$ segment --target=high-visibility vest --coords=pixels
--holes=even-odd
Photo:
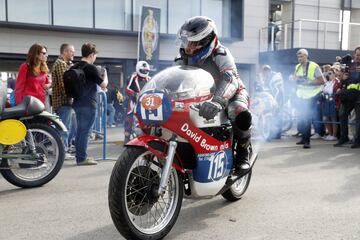
[[[352,89],[360,91],[360,83],[352,83],[348,85],[347,88],[348,90]]]
[[[307,86],[302,85],[298,85],[296,93],[299,98],[308,99],[315,96],[321,92],[323,87],[322,85],[305,85]],[[307,81],[315,81],[315,72],[317,67],[320,67],[315,62],[309,61],[307,69],[307,75],[305,76],[306,73],[301,65],[302,64],[297,64],[295,73],[296,77],[302,77],[307,79]]]

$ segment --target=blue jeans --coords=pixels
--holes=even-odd
[[[84,161],[87,157],[87,151],[89,136],[91,132],[91,129],[94,123],[95,119],[96,109],[91,107],[74,107],[74,109],[76,113],[77,131],[75,139],[76,157],[76,162],[78,163]]]
[[[73,140],[74,140],[76,136],[77,128],[76,115],[75,111],[73,111],[72,116],[71,128],[69,134],[69,146],[71,145],[72,141]]]
[[[312,103],[316,106],[314,106],[312,116],[313,114],[313,119],[311,120],[315,121],[313,124],[315,132],[321,136],[324,135],[325,131],[324,124],[321,122],[323,121],[322,106],[320,102],[319,103],[320,95],[321,94],[319,94],[312,98],[314,102]]]
[[[70,132],[72,128],[72,120],[73,108],[69,106],[60,106],[56,111],[57,114],[60,118],[63,123],[68,130],[67,132],[62,132],[61,134],[64,142],[65,148],[65,150],[67,150],[69,141],[69,138]]]
[[[114,124],[115,110],[115,109],[112,103],[108,103],[107,106],[108,113],[109,113],[107,121],[108,126],[112,126]]]

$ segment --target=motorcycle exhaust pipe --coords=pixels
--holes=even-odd
[[[258,153],[257,152],[253,152],[250,158],[249,162],[250,166],[248,171],[242,174],[234,176],[229,176],[229,178],[227,180],[225,186],[215,195],[219,195],[223,193],[229,189],[233,184],[241,178],[245,176],[250,173],[250,172],[256,161],[258,157]]]

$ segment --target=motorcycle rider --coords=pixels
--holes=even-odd
[[[264,82],[265,87],[268,89],[277,102],[280,108],[281,107],[282,107],[284,103],[284,84],[282,75],[280,72],[276,72],[272,71],[272,69],[270,65],[264,65],[262,68],[262,75]]]
[[[179,51],[180,53],[175,59],[176,65],[188,65],[198,67],[207,71],[212,75],[215,81],[216,87],[214,95],[211,101],[204,102],[200,107],[198,114],[208,120],[213,119],[220,110],[225,109],[234,129],[234,137],[237,141],[235,164],[235,169],[237,174],[245,173],[250,169],[249,158],[251,147],[250,138],[251,114],[248,109],[249,103],[249,97],[244,84],[241,80],[238,74],[234,59],[229,50],[220,44],[215,23],[210,18],[203,16],[196,16],[186,20],[179,30],[177,36],[181,44]]]
[[[125,131],[125,137],[124,142],[127,143],[130,139],[130,137],[132,133],[133,123],[134,121],[133,110],[136,104],[137,99],[137,95],[141,90],[145,84],[147,82],[151,79],[149,76],[150,68],[149,64],[145,61],[138,61],[136,65],[136,72],[133,73],[128,83],[125,91],[127,96],[127,105],[126,114],[125,127],[124,125]]]
[[[284,84],[282,75],[280,72],[276,72],[272,71],[272,69],[270,65],[263,65],[261,74],[263,79],[264,85],[265,88],[270,91],[271,95],[273,96],[276,101],[278,107],[274,112],[275,119],[277,119],[277,122],[275,124],[275,129],[276,127],[275,133],[273,137],[276,139],[281,139],[282,117],[281,111],[284,109]]]

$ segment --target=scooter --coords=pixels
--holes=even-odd
[[[144,135],[135,138],[127,143],[123,152],[116,163],[111,174],[108,195],[110,214],[117,229],[126,239],[161,239],[168,234],[178,218],[183,198],[201,199],[214,197],[220,195],[231,202],[239,200],[247,190],[250,182],[253,166],[258,154],[252,151],[249,157],[251,169],[242,175],[236,175],[234,170],[233,163],[236,154],[234,150],[237,143],[233,136],[232,126],[224,111],[219,112],[213,120],[207,120],[199,115],[199,104],[212,98],[215,85],[213,78],[208,72],[197,68],[176,66],[164,70],[153,77],[144,87],[139,96],[135,111]]]

